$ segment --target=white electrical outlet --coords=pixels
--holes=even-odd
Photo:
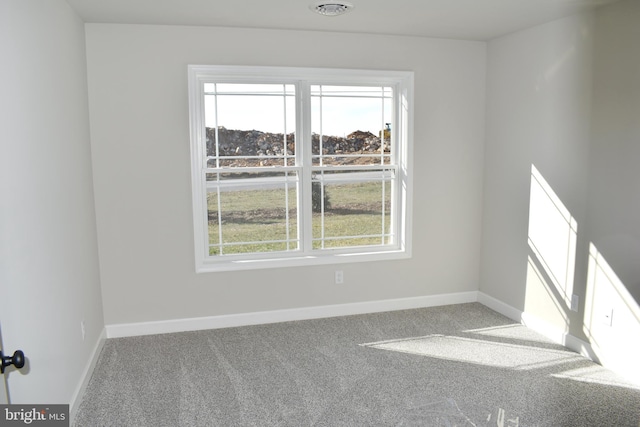
[[[81,329],[82,339],[84,342],[86,333],[85,329],[85,325],[84,320],[81,320],[80,325]]]
[[[574,294],[573,296],[572,294],[571,305],[571,311],[577,312],[579,308],[579,296]]]
[[[344,274],[342,270],[337,270],[339,271],[335,271],[335,284],[343,284],[344,282]]]

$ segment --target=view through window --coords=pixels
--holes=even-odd
[[[406,75],[385,76],[377,73],[363,76],[335,69],[326,82],[326,70],[319,75],[298,70],[295,78],[283,74],[281,69],[262,69],[260,73],[250,67],[190,67],[190,102],[194,196],[194,218],[196,226],[196,254],[202,251],[199,264],[214,266],[226,265],[247,266],[247,262],[256,261],[328,259],[335,256],[397,252],[406,252],[406,219],[408,178],[406,161],[408,148],[408,88]]]

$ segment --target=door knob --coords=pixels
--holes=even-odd
[[[0,356],[1,362],[0,369],[1,373],[5,373],[5,368],[13,364],[17,369],[24,367],[25,362],[25,358],[24,353],[20,350],[16,350],[12,356],[5,356],[0,349]]]

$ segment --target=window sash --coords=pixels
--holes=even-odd
[[[192,163],[200,165],[198,183],[194,181],[194,211],[199,203],[201,215],[193,214],[196,221],[196,244],[204,242],[199,238],[197,229],[208,230],[207,192],[232,189],[236,186],[245,185],[242,179],[206,180],[207,174],[215,174],[219,177],[224,173],[251,172],[291,172],[295,177],[289,176],[279,181],[285,186],[294,186],[297,190],[298,234],[296,239],[276,239],[264,243],[279,243],[285,241],[300,242],[296,249],[286,252],[258,252],[225,256],[223,260],[236,262],[240,265],[262,260],[314,258],[320,250],[314,248],[315,239],[312,232],[311,191],[311,182],[321,182],[325,185],[364,182],[390,182],[390,212],[381,214],[392,216],[389,229],[382,228],[380,234],[325,236],[324,241],[340,239],[376,237],[389,240],[391,244],[325,249],[321,251],[347,256],[366,253],[407,251],[406,238],[401,239],[397,237],[406,230],[407,190],[406,171],[398,160],[407,153],[399,150],[402,138],[406,138],[406,118],[401,114],[407,99],[400,100],[400,94],[403,89],[398,83],[398,76],[389,80],[382,78],[378,82],[366,80],[363,84],[348,75],[340,76],[345,70],[339,70],[331,79],[313,78],[302,80],[286,78],[287,72],[282,73],[282,77],[267,74],[257,78],[258,70],[249,71],[246,75],[220,73],[216,71],[227,67],[213,67],[213,72],[205,67],[190,66],[190,106],[192,130]],[[296,147],[293,155],[273,156],[207,156],[204,119],[204,85],[212,83],[262,83],[295,86],[296,122]],[[339,88],[351,85],[357,91],[358,86],[369,87],[379,83],[381,95],[371,96],[376,99],[393,95],[393,135],[390,153],[368,154],[314,155],[311,151],[311,141],[310,86],[332,84]],[[284,160],[283,166],[255,167],[211,167],[211,159],[218,165],[224,159],[263,159]],[[382,159],[380,164],[375,163],[364,165],[314,165],[314,159],[327,159],[332,157]],[[204,258],[196,256],[197,266],[212,262],[222,261],[222,257],[209,255],[208,232],[205,236]],[[251,178],[256,186],[279,180],[271,178]],[[286,158],[295,158],[295,166],[288,165]],[[321,96],[342,96],[329,93]],[[260,268],[259,264],[249,268]],[[370,96],[357,94],[352,96]],[[239,242],[228,245],[243,244]]]

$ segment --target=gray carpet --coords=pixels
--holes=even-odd
[[[509,427],[536,426],[639,426],[640,417],[640,390],[613,373],[476,303],[412,310],[265,325],[107,340],[75,420],[75,426],[496,426]]]

